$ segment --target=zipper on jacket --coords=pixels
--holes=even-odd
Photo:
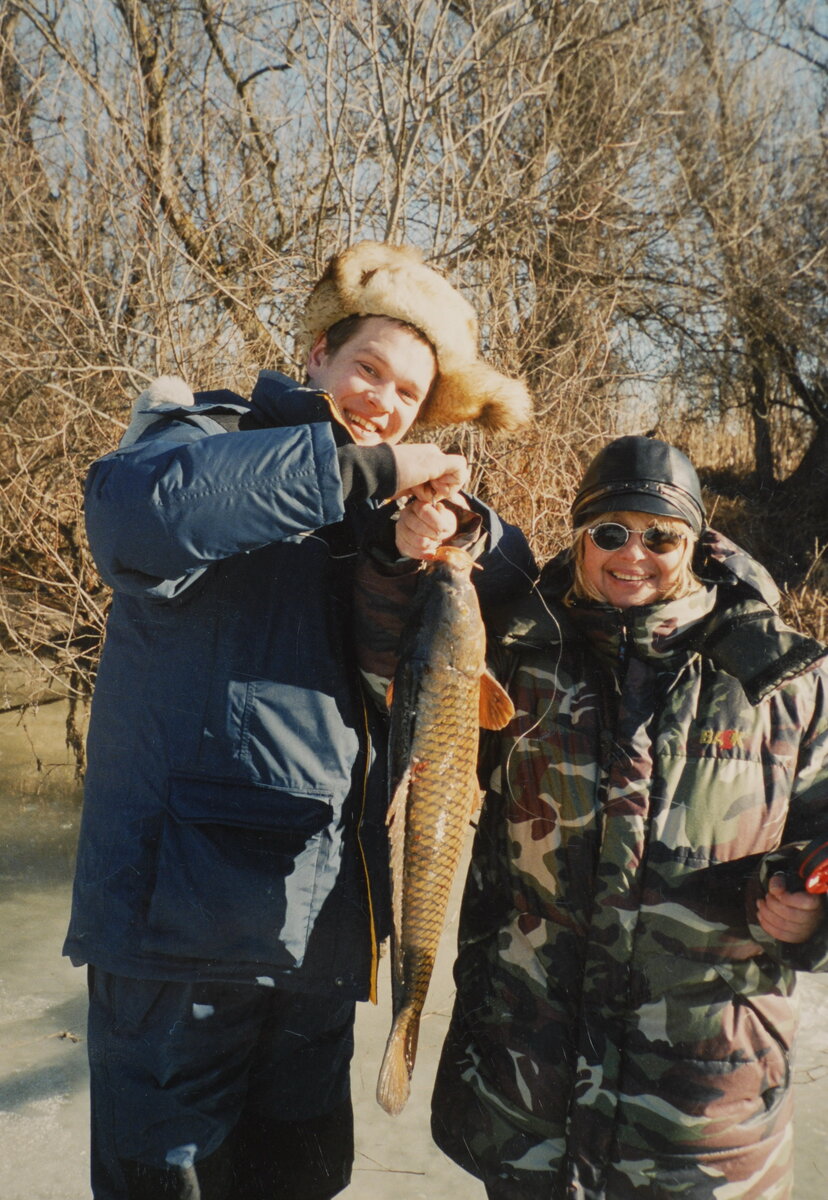
[[[369,927],[371,948],[371,957],[369,991],[369,999],[372,1004],[377,1004],[378,996],[377,990],[379,957],[379,947],[377,935],[371,883],[366,854],[362,842],[361,831],[367,803],[368,778],[372,743],[369,727],[365,697],[361,696],[361,703],[363,720],[365,761],[363,774],[361,803],[356,832],[356,839],[363,870],[368,906]]]
[[[630,645],[632,641],[632,626],[622,617],[620,623],[621,636],[619,642],[618,660],[622,675],[627,667],[630,655]]]

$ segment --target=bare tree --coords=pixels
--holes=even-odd
[[[277,6],[255,0],[0,0],[0,354],[2,603],[6,643],[39,657],[78,698],[88,693],[108,599],[88,557],[81,527],[81,483],[89,461],[115,445],[134,395],[157,373],[182,373],[196,389],[223,385],[246,392],[260,366],[299,371],[292,334],[296,309],[329,254],[362,236],[411,242],[467,292],[480,313],[484,349],[506,369],[525,373],[538,400],[536,426],[521,437],[495,444],[466,429],[455,435],[474,463],[476,486],[528,531],[541,558],[558,545],[579,466],[619,420],[633,424],[661,398],[710,429],[727,413],[749,414],[757,476],[770,487],[795,467],[792,479],[819,481],[826,435],[825,146],[818,133],[826,95],[824,45],[804,3],[780,4],[765,16],[747,0],[724,4],[697,0],[349,0],[296,0]]]
[[[663,362],[673,361],[671,394],[685,411],[694,409],[708,422],[740,409],[752,430],[753,467],[760,494],[772,495],[778,482],[796,468],[787,490],[800,491],[805,479],[820,483],[812,471],[828,449],[825,364],[828,351],[828,287],[824,237],[826,206],[825,146],[820,134],[820,90],[813,74],[783,44],[797,5],[777,6],[757,25],[757,7],[688,1],[675,4],[670,48],[672,60],[661,105],[668,117],[667,156],[659,156],[659,224],[661,228],[636,321],[659,348]],[[784,435],[795,429],[795,445]]]

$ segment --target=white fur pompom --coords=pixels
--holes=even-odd
[[[182,378],[175,376],[162,376],[155,379],[147,389],[139,395],[132,407],[130,424],[120,442],[121,448],[131,445],[166,412],[182,406],[191,406],[195,404],[193,392]]]
[[[165,405],[190,406],[194,405],[194,395],[190,388],[183,379],[177,376],[162,376],[155,379],[148,388],[138,398],[133,407],[133,412],[144,411]]]

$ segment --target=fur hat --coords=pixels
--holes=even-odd
[[[423,333],[435,350],[439,374],[418,418],[420,423],[443,426],[471,420],[492,431],[511,431],[530,420],[532,403],[523,380],[507,377],[478,356],[478,320],[472,307],[446,279],[424,263],[418,250],[365,240],[332,257],[308,299],[297,338],[297,352],[307,356],[320,334],[350,315],[383,316],[409,323]]]

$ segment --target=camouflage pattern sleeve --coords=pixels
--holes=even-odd
[[[754,886],[748,889],[748,913],[750,934],[767,954],[783,965],[801,971],[828,971],[828,899],[823,896],[823,920],[820,929],[808,942],[801,944],[786,944],[773,939],[764,931],[756,918],[755,900],[767,891],[770,878],[778,871],[794,876],[796,862],[806,845],[815,838],[828,839],[828,666],[823,666],[797,681],[795,702],[799,705],[802,737],[797,758],[788,814],[780,846],[761,860]]]
[[[360,553],[356,569],[354,585],[354,619],[358,664],[367,695],[381,711],[385,711],[387,691],[396,669],[399,639],[417,588],[420,564],[410,560],[394,560],[375,551]]]

